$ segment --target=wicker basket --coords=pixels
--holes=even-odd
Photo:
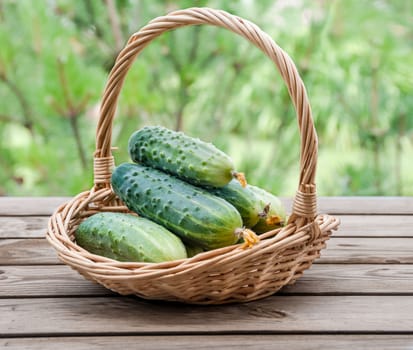
[[[57,251],[59,258],[86,278],[94,281],[122,295],[134,294],[146,299],[157,299],[202,304],[218,304],[234,302],[244,302],[262,298],[272,294],[299,278],[319,255],[331,233],[340,224],[337,219],[328,215],[317,215],[315,176],[317,157],[317,137],[305,88],[294,64],[288,55],[265,33],[255,25],[248,21],[220,10],[205,8],[192,8],[173,12],[165,16],[156,18],[130,38],[126,46],[120,53],[108,79],[101,105],[100,118],[97,128],[94,162],[94,187],[90,190],[79,194],[67,203],[59,207],[49,219],[47,239]],[[121,262],[89,253],[76,244],[74,233],[80,222],[92,214],[103,211],[124,212],[129,211],[111,190],[110,179],[114,163],[111,151],[112,124],[120,91],[125,77],[135,58],[152,40],[164,32],[184,26],[206,24],[225,28],[245,38],[259,48],[275,63],[285,82],[296,110],[301,139],[301,149],[299,187],[296,193],[288,223],[285,227],[262,234],[260,242],[247,249],[242,249],[239,244],[199,254],[192,258],[162,263],[151,263]]]

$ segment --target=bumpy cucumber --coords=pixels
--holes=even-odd
[[[201,246],[205,249],[213,249],[233,244],[237,241],[237,231],[242,225],[242,219],[236,208],[221,198],[168,174],[152,168],[139,164],[123,163],[114,169],[111,180],[114,191],[129,209],[162,225],[179,236],[187,243]]]
[[[76,230],[76,242],[82,247],[92,253],[114,259],[119,261],[152,262],[160,262],[187,258],[185,247],[179,237],[178,237],[163,227],[147,219],[130,214],[122,213],[103,212],[92,215],[82,222]]]
[[[252,228],[255,224],[256,225],[260,217],[263,207],[261,201],[256,199],[257,197],[254,192],[249,189],[249,186],[243,187],[241,185],[237,180],[231,180],[228,184],[222,187],[218,188],[211,188],[210,191],[214,194],[224,199],[233,205],[239,212],[242,218],[244,226],[248,228]]]
[[[250,189],[256,196],[260,204],[260,206],[263,210],[262,214],[256,225],[251,229],[257,233],[263,233],[273,229],[278,228],[284,225],[286,220],[286,212],[284,207],[279,198],[271,193],[259,187],[251,185],[248,185],[248,189]]]
[[[235,172],[233,162],[230,157],[210,143],[204,142],[199,139],[193,138],[181,132],[176,132],[160,126],[147,126],[134,132],[129,139],[128,146],[130,157],[135,162],[150,166],[169,173],[195,185],[219,187],[226,185],[234,176],[238,176],[240,174]]]

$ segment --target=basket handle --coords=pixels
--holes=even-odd
[[[286,52],[281,49],[269,36],[254,24],[246,20],[223,11],[207,8],[190,8],[172,12],[165,16],[158,17],[154,19],[136,33],[131,36],[123,50],[119,54],[108,78],[101,103],[99,120],[96,133],[96,150],[94,154],[94,190],[110,187],[110,179],[114,163],[111,147],[112,126],[118,99],[126,74],[137,56],[149,43],[164,32],[189,25],[207,24],[225,28],[243,37],[259,48],[274,62],[287,86],[296,111],[301,140],[299,186],[294,200],[290,222],[300,221],[299,227],[314,219],[317,213],[315,179],[317,156],[317,136],[305,87],[293,62]]]

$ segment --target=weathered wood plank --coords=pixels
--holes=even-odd
[[[413,265],[387,264],[389,265],[371,264],[314,264],[310,269],[306,270],[304,274],[294,285],[286,286],[281,290],[280,294],[312,294],[335,295],[356,294],[360,295],[373,294],[385,294],[389,295],[394,294],[413,294]]]
[[[315,264],[293,285],[284,287],[279,293],[284,295],[305,294],[341,295],[346,294],[389,294],[409,294],[413,295],[413,265],[403,265],[393,264],[385,265]],[[75,271],[64,265],[57,265],[41,266],[0,266],[0,297],[19,297],[64,296],[113,295],[111,291],[99,285],[85,279]]]
[[[365,333],[372,332],[411,332],[413,328],[413,304],[411,296],[274,296],[251,303],[203,307],[173,303],[149,302],[133,297],[103,297],[0,299],[0,337],[16,335],[61,335],[67,334],[78,335],[82,334],[87,335],[110,333],[114,335],[131,333],[138,334],[169,334],[178,332],[193,333],[247,333],[324,332],[346,333],[353,332]]]
[[[321,257],[316,263],[330,263],[373,264],[413,264],[413,256],[412,252],[413,238],[332,238],[327,243],[327,249],[322,250]]]
[[[333,232],[333,237],[409,237],[413,237],[413,215],[340,215],[339,218],[341,222],[338,230]]]
[[[357,264],[385,264],[392,263],[413,264],[413,256],[412,252],[413,238],[355,238],[351,237],[347,238],[332,238],[327,243],[327,248],[321,252],[321,258],[315,261],[315,263],[333,264],[342,264],[346,263]],[[23,265],[34,264],[39,265],[56,264],[60,264],[56,252],[50,244],[44,239],[0,239],[0,265]]]
[[[98,295],[113,295],[114,293],[100,285],[87,280],[75,271],[65,265],[33,266],[28,265],[24,266],[0,266],[0,297],[21,297],[34,296],[38,297],[45,296],[75,296]]]
[[[44,238],[47,230],[48,217],[36,216],[9,216],[1,217],[0,215],[0,238]]]
[[[390,214],[413,214],[413,197],[318,197],[318,206],[319,212],[333,214],[381,214],[385,215]],[[71,199],[73,197],[0,197],[0,216],[15,215],[28,215],[32,216],[39,215],[49,215],[60,205]],[[292,200],[291,198],[281,198],[288,211],[290,211]]]
[[[341,224],[338,230],[333,232],[333,237],[413,237],[413,215],[375,215],[371,216],[365,215],[340,215]],[[48,217],[44,216],[0,216],[0,238],[44,238],[47,229]]]
[[[263,334],[261,335],[207,335],[143,336],[117,336],[83,337],[33,338],[16,338],[0,339],[0,346],[12,350],[54,350],[59,349],[82,350],[131,349],[158,350],[168,350],[172,349],[191,350],[195,348],[199,350],[222,349],[232,350],[247,349],[271,350],[284,348],[290,350],[317,350],[324,349],[347,350],[351,348],[355,349],[374,350],[382,349],[391,350],[405,350],[413,347],[413,335],[357,335],[353,334],[345,335],[315,335],[311,334],[303,335],[290,334],[270,335]]]
[[[39,265],[60,263],[57,257],[57,254],[53,247],[43,238],[36,238],[34,239],[0,239],[0,265],[22,265],[30,264]]]

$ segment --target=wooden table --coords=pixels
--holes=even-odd
[[[340,230],[334,233],[320,259],[292,286],[287,287],[276,295],[262,300],[244,304],[220,306],[194,306],[161,302],[144,301],[136,297],[122,297],[84,279],[74,271],[59,262],[53,249],[44,238],[48,217],[56,206],[64,202],[66,198],[4,198],[0,199],[0,348],[15,349],[176,349],[272,349],[284,347],[288,349],[361,349],[413,349],[413,198],[319,198],[319,211],[334,214],[342,220]]]

